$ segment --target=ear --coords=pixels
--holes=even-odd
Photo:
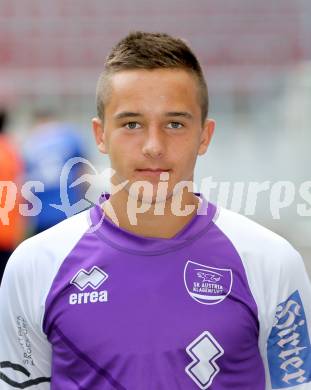
[[[105,134],[103,126],[102,120],[97,117],[96,117],[92,119],[92,126],[95,139],[98,149],[100,152],[106,154],[107,152],[107,147],[106,143]]]
[[[207,119],[204,124],[203,129],[202,127],[201,138],[200,143],[198,151],[198,155],[202,155],[206,152],[211,140],[214,133],[215,126],[216,124],[215,120],[211,119]]]

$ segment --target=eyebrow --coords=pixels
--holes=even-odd
[[[121,119],[129,117],[141,117],[142,115],[143,114],[133,112],[129,112],[125,111],[119,113],[114,116],[115,119]]]
[[[193,115],[188,112],[182,112],[184,111],[180,112],[179,111],[177,112],[169,112],[165,113],[165,116],[168,117],[184,117],[188,119],[193,119]]]
[[[193,115],[188,112],[181,111],[176,111],[172,112],[166,112],[165,115],[167,117],[183,117],[189,119],[193,119]],[[141,117],[143,116],[141,113],[124,111],[124,112],[117,113],[114,117],[116,119],[122,119],[130,117]]]

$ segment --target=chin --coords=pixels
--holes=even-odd
[[[137,196],[131,196],[129,193],[129,198],[132,202],[137,203],[148,206],[153,206],[163,204],[171,198],[171,195],[165,194],[158,194],[158,196],[156,191],[155,191],[151,194],[147,194],[145,191],[143,194],[142,190]]]

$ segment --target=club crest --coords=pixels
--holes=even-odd
[[[193,299],[202,304],[209,304],[207,305],[217,304],[221,302],[229,295],[231,291],[233,278],[231,269],[226,269],[216,268],[189,261],[185,264],[184,275],[184,280],[185,286],[189,294]]]

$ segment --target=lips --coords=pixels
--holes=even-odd
[[[171,171],[169,169],[155,168],[146,168],[142,169],[137,169],[137,171],[142,172],[167,172]]]
[[[170,169],[158,168],[145,168],[141,169],[136,169],[136,171],[139,175],[144,176],[151,178],[151,177],[158,178],[160,177],[161,173],[168,172],[170,172]]]

